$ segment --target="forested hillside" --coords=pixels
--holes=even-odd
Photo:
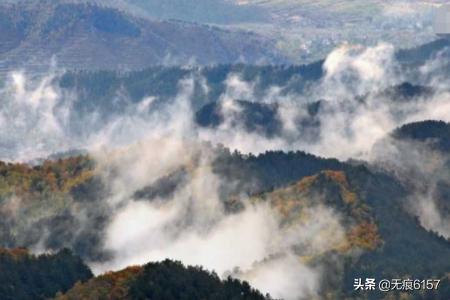
[[[37,256],[33,255],[25,249],[6,249],[2,248],[0,251],[0,295],[1,299],[9,300],[26,299],[48,299],[52,297],[59,291],[66,291],[72,287],[76,282],[83,282],[89,280],[93,275],[90,270],[78,257],[74,255],[68,250],[62,250],[55,254],[46,254]]]
[[[215,274],[207,271],[199,267],[185,266],[179,262],[166,260],[159,263],[150,263],[140,267],[131,267],[118,272],[112,272],[92,279],[85,283],[76,285],[66,293],[55,297],[59,300],[96,299],[153,299],[166,300],[179,299],[194,300],[198,299],[213,300],[217,299],[222,300],[234,299],[239,300],[268,300],[273,298],[265,296],[253,289],[245,282],[230,278],[222,280]]]
[[[250,196],[250,204],[267,203],[281,215],[281,230],[286,231],[306,225],[320,207],[326,208],[342,218],[342,231],[328,227],[318,230],[312,240],[298,240],[292,244],[293,253],[308,266],[322,265],[337,272],[324,277],[320,298],[331,299],[360,296],[353,293],[353,278],[372,276],[379,278],[442,278],[442,287],[437,291],[430,291],[426,294],[411,294],[408,299],[444,299],[448,292],[447,278],[449,271],[450,243],[441,231],[430,230],[422,217],[409,209],[409,199],[415,192],[401,173],[393,172],[390,163],[382,167],[359,162],[343,163],[336,160],[323,159],[300,152],[270,152],[257,156],[246,156],[219,148],[213,166],[214,173],[223,177],[232,179],[239,184],[221,186],[222,205],[230,214],[238,214],[246,206],[238,196],[244,192]],[[38,245],[56,250],[66,246],[89,261],[107,261],[111,255],[103,250],[100,243],[104,228],[109,221],[109,207],[103,200],[109,190],[100,176],[102,168],[86,156],[44,162],[35,166],[23,164],[2,164],[1,173],[2,246],[13,247],[21,246],[34,247]],[[60,294],[58,299],[96,299],[103,296],[115,299],[138,299],[152,297],[156,299],[179,299],[178,292],[188,290],[187,298],[226,299],[236,296],[246,299],[265,299],[247,285],[231,279],[220,281],[218,277],[196,268],[184,268],[181,264],[166,261],[160,264],[151,263],[143,267],[134,267],[100,276],[84,284],[78,284],[66,294]],[[413,140],[444,153],[448,153],[447,143],[450,127],[448,123],[427,121],[403,126],[392,133],[390,138]],[[160,197],[170,199],[193,175],[188,168],[160,178],[135,194],[135,201],[159,201]],[[67,290],[76,281],[89,279],[91,272],[82,268],[84,275],[55,276],[51,281],[61,282],[49,288],[39,286],[23,295],[15,291],[9,293],[25,299],[31,295],[49,295],[54,292]],[[26,264],[54,259],[50,256],[34,258],[22,250],[10,250],[3,253],[6,264],[11,260]],[[439,186],[442,197],[438,198],[442,207],[447,207],[446,186]],[[327,241],[319,253],[315,247],[316,239]],[[235,270],[234,276],[245,279],[249,275],[243,270]],[[366,293],[368,299],[378,299],[382,294]],[[70,258],[69,252],[62,252],[57,257]],[[48,269],[54,275],[57,265]],[[78,212],[83,211],[86,217],[81,218]],[[18,277],[7,275],[8,281]],[[3,294],[8,295],[8,289]]]

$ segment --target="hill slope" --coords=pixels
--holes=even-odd
[[[409,299],[447,299],[449,285],[446,279],[450,271],[450,243],[445,233],[445,217],[449,211],[448,149],[449,123],[427,121],[405,125],[394,132],[387,138],[409,143],[401,151],[400,166],[409,167],[412,172],[404,173],[394,164],[389,165],[361,163],[344,163],[331,159],[323,159],[300,152],[269,152],[256,156],[230,152],[226,149],[216,148],[216,157],[211,166],[214,174],[234,183],[219,187],[226,214],[236,214],[246,208],[239,195],[248,195],[252,204],[267,204],[280,214],[281,230],[296,230],[307,224],[315,224],[315,208],[324,207],[337,214],[342,231],[336,231],[332,222],[305,239],[297,236],[290,247],[297,257],[309,267],[320,266],[328,270],[322,278],[320,296],[326,299],[355,298],[380,299],[383,295],[375,293],[353,293],[353,278],[424,278],[443,279],[443,286],[437,291],[431,291],[427,294],[411,294]],[[78,157],[45,162],[36,166],[21,164],[0,164],[0,184],[1,242],[11,246],[39,246],[56,250],[67,246],[91,262],[109,261],[109,253],[102,248],[102,237],[112,214],[104,200],[109,196],[105,182],[99,178],[98,167],[89,157]],[[159,291],[146,284],[155,275],[144,275],[148,267],[148,274],[166,272],[167,276],[156,283],[162,290],[179,291],[167,287],[174,285],[197,286],[194,276],[186,275],[189,280],[180,283],[178,275],[187,271],[179,265],[153,265],[142,268],[133,268],[94,279],[87,284],[78,285],[61,299],[77,299],[81,295],[95,299],[101,293],[111,296],[144,298]],[[163,205],[162,199],[171,199],[191,175],[188,167],[163,176],[135,193],[133,201]],[[410,210],[418,200],[429,206],[435,203],[444,219],[441,226],[428,222],[420,211]],[[405,162],[417,147],[424,148],[434,164],[418,172],[414,167],[415,159],[409,165]],[[422,189],[434,186],[433,176],[437,182],[437,187],[430,198],[422,197]],[[250,274],[236,269],[232,275],[244,279]],[[213,276],[211,286],[227,285]],[[268,257],[254,264],[263,265],[276,258]],[[157,299],[179,298],[176,294],[164,295]],[[316,249],[316,239],[327,242]],[[218,293],[227,299],[226,288]],[[213,292],[207,289],[208,293],[202,295],[208,299]],[[235,283],[239,291],[246,287]],[[438,152],[445,159],[435,159]],[[193,300],[199,290],[193,289]]]
[[[70,251],[65,250],[53,255],[47,255],[35,256],[30,254],[27,250],[21,249],[0,249],[0,298],[5,300],[9,299],[13,300],[26,299],[47,299],[53,296],[60,291],[66,291],[78,281],[85,281],[91,278],[92,274],[90,270],[79,258],[74,256]]]
[[[195,300],[199,299],[212,300],[227,300],[231,299],[240,300],[269,300],[270,298],[263,295],[249,286],[247,282],[242,282],[229,278],[223,281],[218,278],[216,274],[208,272],[199,267],[186,267],[181,263],[168,260],[158,263],[150,263],[142,267],[131,267],[121,271],[108,273],[92,279],[86,283],[76,285],[64,295],[59,295],[55,298],[59,300],[96,299],[143,299],[166,300],[176,299]]]

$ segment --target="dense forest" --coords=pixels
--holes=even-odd
[[[108,273],[94,278],[90,270],[81,260],[66,249],[54,254],[48,254],[36,256],[23,249],[0,249],[0,297],[5,300],[34,299],[50,299],[54,297],[59,300],[82,299],[157,299],[161,300],[184,299],[189,300],[204,299],[269,300],[270,296],[264,296],[252,288],[245,282],[229,278],[223,281],[215,274],[204,270],[200,267],[185,267],[182,263],[168,260],[158,263],[150,263],[141,267],[130,267],[121,271]]]
[[[93,275],[89,268],[82,262],[80,258],[72,254],[72,252],[66,249],[54,254],[46,254],[37,256],[30,254],[26,249],[0,249],[0,298],[5,300],[34,299],[48,299],[54,296],[57,292],[66,291],[72,287],[75,283],[89,280]]]
[[[269,152],[257,156],[245,155],[219,147],[215,150],[218,154],[213,164],[214,172],[224,177],[237,179],[238,185],[222,187],[222,201],[231,214],[242,210],[237,195],[245,190],[253,203],[267,202],[283,215],[283,226],[290,226],[303,220],[309,209],[318,205],[328,206],[344,217],[345,243],[337,243],[325,252],[308,258],[311,264],[324,264],[333,269],[340,269],[339,276],[324,277],[322,297],[328,299],[358,296],[352,292],[353,278],[372,276],[379,278],[442,278],[442,288],[422,294],[410,294],[407,299],[444,299],[448,292],[447,278],[449,269],[450,243],[442,234],[425,229],[419,218],[407,210],[407,200],[414,188],[397,173],[390,173],[389,165],[384,168],[357,161],[342,162],[332,159],[325,159],[300,152]],[[45,161],[37,165],[2,163],[1,168],[2,247],[32,247],[38,243],[44,247],[56,250],[66,247],[90,261],[104,261],[110,255],[102,249],[100,237],[109,219],[107,206],[100,200],[107,192],[107,188],[98,176],[99,167],[88,155]],[[151,264],[101,276],[83,284],[77,284],[68,294],[59,294],[60,299],[78,299],[79,294],[92,299],[105,295],[118,298],[143,299],[153,296],[157,299],[181,299],[177,293],[186,287],[195,287],[186,296],[188,300],[202,297],[212,299],[265,299],[247,285],[231,279],[222,281],[215,275],[196,268],[185,268],[179,263],[166,261],[160,264]],[[23,294],[4,286],[2,293],[25,299],[31,295],[48,296],[59,291],[63,292],[79,280],[84,281],[93,275],[78,259],[70,267],[71,273],[61,276],[57,275],[58,264],[69,262],[74,258],[66,249],[56,256],[33,257],[24,250],[4,250],[5,265],[15,261],[18,270],[23,270],[23,264],[46,264],[56,260],[55,268],[45,268],[56,282],[45,286],[39,285],[39,271],[30,273],[31,279],[25,279],[20,275],[6,275],[7,280],[23,280],[32,287]],[[448,154],[449,123],[427,121],[403,126],[387,137],[401,142],[405,139]],[[189,174],[187,169],[167,175],[135,194],[136,201],[152,201],[153,197],[172,194]],[[76,207],[86,210],[92,225],[80,231],[77,216],[73,214]],[[446,196],[449,186],[440,184],[437,202],[447,208]],[[19,210],[13,210],[12,195],[22,198]],[[382,295],[369,292],[368,299],[378,299]],[[39,239],[48,228],[52,228],[44,240]],[[352,254],[357,248],[360,254],[356,260]],[[24,213],[29,216],[26,224]],[[336,261],[345,263],[336,265]]]
[[[118,272],[112,272],[92,279],[85,283],[76,285],[65,294],[59,294],[56,298],[57,300],[98,299],[146,299],[169,300],[195,300],[199,299],[212,300],[270,300],[270,296],[264,296],[260,293],[249,286],[248,282],[242,282],[238,280],[230,278],[222,280],[214,273],[208,272],[200,267],[184,266],[181,262],[167,260],[157,263],[150,263],[140,267],[131,267]]]

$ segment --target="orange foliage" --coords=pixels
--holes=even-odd
[[[14,248],[12,249],[0,248],[0,255],[10,256],[14,259],[17,260],[29,257],[30,255],[30,254],[27,249],[23,248]]]
[[[132,266],[117,272],[109,272],[92,279],[85,283],[78,283],[64,295],[60,294],[56,296],[56,300],[76,300],[81,299],[86,300],[93,299],[129,299],[128,294],[128,290],[129,282],[139,274],[143,269],[139,266]]]
[[[350,189],[350,187],[345,173],[341,171],[329,171],[329,170],[323,172],[327,178],[328,178],[339,184],[341,190],[341,194],[342,198],[346,204],[352,204],[356,203],[357,199],[357,197],[356,193],[352,192]]]
[[[54,193],[67,193],[70,189],[79,184],[84,182],[95,175],[95,166],[88,156],[78,156],[54,161],[46,160],[40,165],[34,166],[21,163],[8,163],[0,162],[0,196],[6,196],[14,194],[23,198],[36,198],[36,196],[46,191]]]
[[[323,174],[328,178],[347,188],[349,186],[345,173],[341,171],[336,171],[326,170],[328,171],[323,171]]]
[[[357,225],[352,228],[347,234],[347,238],[351,246],[355,246],[367,250],[373,250],[377,248],[382,242],[380,235],[379,237],[378,229],[377,225],[373,223],[369,223],[365,222]]]
[[[316,175],[312,176],[305,177],[301,180],[295,185],[296,189],[300,192],[304,192],[308,191],[308,190],[317,179],[318,176]]]

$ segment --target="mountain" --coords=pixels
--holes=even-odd
[[[60,294],[54,299],[61,300],[74,300],[81,299],[86,300],[93,299],[144,299],[167,300],[178,299],[195,300],[199,299],[212,300],[226,300],[230,299],[243,300],[270,300],[270,296],[264,296],[260,293],[249,286],[248,283],[229,278],[221,281],[217,275],[204,270],[200,267],[186,267],[180,262],[167,260],[157,263],[149,263],[140,267],[132,267],[116,272],[111,272],[94,278],[82,284],[77,284],[65,294]]]
[[[36,166],[21,164],[15,164],[1,163],[0,196],[2,203],[0,226],[0,232],[1,245],[5,247],[12,247],[37,245],[41,243],[47,249],[57,250],[69,247],[84,258],[92,258],[101,259],[105,254],[101,253],[91,246],[100,242],[100,232],[93,231],[88,228],[80,230],[73,230],[79,222],[75,209],[78,203],[82,203],[83,208],[87,213],[92,226],[100,227],[105,224],[107,210],[99,214],[103,206],[95,202],[102,194],[101,181],[94,177],[94,162],[86,157],[73,157],[54,161],[48,161]],[[52,228],[51,232],[46,233],[48,226]]]
[[[205,0],[198,1],[178,0],[159,1],[123,0],[75,0],[41,1],[31,0],[21,1],[16,6],[17,1],[3,0],[0,4],[5,13],[0,24],[0,31],[5,38],[0,45],[1,71],[33,66],[43,72],[50,66],[52,55],[56,57],[61,67],[81,69],[112,69],[118,67],[123,70],[136,70],[153,65],[170,64],[208,64],[244,62],[255,63],[310,63],[321,59],[336,47],[346,42],[357,44],[373,45],[382,40],[400,47],[414,47],[436,39],[432,29],[433,13],[435,6],[431,1],[412,1],[408,4],[388,4],[383,1],[375,0],[362,4],[351,1],[257,1]],[[69,17],[55,7],[65,7],[73,12],[86,3],[98,8],[75,13]],[[65,23],[65,29],[47,28],[43,34],[39,33],[51,15],[53,27]],[[27,62],[21,62],[20,57],[28,56]],[[86,60],[86,54],[94,55],[93,59]],[[112,11],[119,11],[121,16],[114,16]],[[109,26],[114,30],[104,31]]]
[[[449,40],[431,34],[432,9],[438,5],[433,0],[413,0],[403,3],[312,0],[56,0],[0,0],[0,207],[0,299],[238,299],[389,300],[450,299],[450,127],[448,109]],[[389,292],[367,286],[368,280],[390,280]],[[381,40],[412,48],[399,50]],[[341,41],[349,41],[322,59]],[[403,289],[395,289],[394,281],[404,283]],[[358,279],[366,288],[356,291]]]
[[[90,110],[96,107],[101,107],[100,112],[123,109],[117,101],[113,103],[112,99],[120,95],[127,97],[135,103],[147,97],[155,97],[156,102],[166,102],[177,95],[180,81],[187,78],[192,78],[196,80],[194,95],[195,101],[192,105],[196,111],[204,107],[198,116],[200,123],[205,125],[217,123],[217,113],[214,120],[206,120],[206,112],[216,112],[220,105],[219,98],[227,92],[227,80],[231,78],[237,78],[252,87],[254,94],[252,98],[236,98],[232,100],[241,101],[241,105],[256,106],[265,111],[265,116],[277,110],[255,102],[271,93],[271,88],[279,88],[279,96],[301,96],[314,84],[318,83],[324,78],[325,72],[323,68],[324,60],[319,60],[311,64],[285,66],[273,65],[259,66],[244,64],[228,64],[213,66],[192,67],[188,68],[176,66],[167,67],[159,66],[152,66],[139,71],[128,72],[106,71],[70,71],[56,77],[57,85],[65,90],[77,93],[80,99],[77,104]],[[422,66],[438,54],[445,55],[449,50],[449,41],[439,39],[416,48],[397,50],[395,56],[406,76],[403,82],[395,83],[380,91],[376,91],[376,96],[401,101],[407,101],[426,96],[432,97],[434,90],[426,85],[435,75],[446,72],[447,64],[439,64],[439,68],[430,74],[425,75],[418,72],[417,66]],[[200,84],[202,79],[206,85],[206,92]],[[308,99],[312,102],[331,99]],[[363,98],[371,95],[357,95]]]
[[[320,209],[326,208],[339,216],[342,232],[327,226],[315,232],[312,241],[300,239],[292,241],[292,252],[309,268],[319,265],[331,271],[323,276],[319,295],[321,299],[379,299],[384,295],[378,292],[354,293],[353,278],[430,278],[443,280],[439,289],[411,295],[409,299],[446,299],[450,287],[449,274],[450,242],[439,227],[430,227],[421,212],[413,210],[415,198],[423,184],[432,184],[417,172],[404,174],[384,165],[361,162],[341,162],[331,159],[324,159],[300,152],[268,152],[259,156],[245,155],[217,147],[212,169],[214,174],[233,184],[220,186],[222,202],[228,214],[237,214],[246,207],[238,195],[247,194],[252,204],[266,203],[280,214],[282,232],[296,230],[311,220]],[[112,212],[101,199],[108,197],[108,187],[99,175],[99,167],[87,155],[44,162],[34,166],[23,164],[2,164],[0,171],[2,224],[0,228],[2,246],[14,247],[18,245],[33,247],[37,243],[45,248],[57,250],[67,246],[89,261],[107,261],[111,255],[101,247],[101,239]],[[180,263],[165,261],[105,274],[75,286],[68,292],[59,294],[58,299],[95,299],[103,296],[115,299],[139,299],[153,296],[157,299],[179,299],[178,291],[190,291],[187,299],[242,296],[246,299],[265,299],[247,285],[231,279],[222,281],[215,275],[198,268],[184,267]],[[387,138],[418,143],[402,149],[402,156],[406,162],[416,147],[431,147],[443,154],[448,153],[449,124],[434,120],[405,125],[394,131]],[[182,170],[160,177],[146,188],[136,192],[134,201],[157,201],[172,197],[193,174],[188,165]],[[437,202],[443,214],[448,210],[448,185],[445,177],[438,177]],[[448,173],[448,163],[433,158],[439,164],[428,172]],[[244,270],[233,270],[231,274],[239,279],[250,275]],[[255,262],[255,266],[264,266],[277,257]],[[401,292],[392,292],[393,297],[401,297]],[[316,242],[320,241],[320,251],[315,248]],[[402,160],[399,166],[410,166]],[[200,281],[205,288],[198,288]]]
[[[123,73],[112,71],[91,71],[65,72],[54,78],[55,85],[65,92],[76,93],[79,99],[76,104],[76,109],[82,111],[98,110],[102,114],[108,114],[112,112],[123,111],[129,100],[135,104],[149,97],[155,98],[154,104],[162,104],[170,102],[177,96],[180,82],[185,79],[195,79],[192,107],[197,111],[206,105],[212,108],[219,105],[220,98],[227,90],[226,80],[234,76],[247,83],[254,84],[255,96],[259,97],[268,93],[273,86],[282,87],[281,94],[286,96],[290,93],[300,93],[312,82],[319,80],[323,76],[322,61],[308,65],[290,66],[259,66],[239,64],[196,67],[184,67],[174,66],[170,67],[154,66],[141,71]],[[125,101],[110,101],[113,99],[126,97]],[[254,99],[236,99],[245,103]],[[201,84],[202,79],[207,86],[207,91]],[[201,123],[207,125],[207,121]]]
[[[118,1],[117,6],[130,10],[136,13],[144,14],[156,19],[173,19],[198,23],[222,24],[251,23],[258,23],[268,21],[269,17],[267,13],[259,7],[250,5],[240,5],[231,1],[223,0],[199,0],[194,2],[185,0],[168,0],[163,2],[156,0],[127,0],[122,2]],[[123,2],[127,4],[123,5]]]
[[[342,102],[341,108],[348,108],[350,115],[352,107],[358,106],[362,109],[367,105],[371,106],[374,98],[382,99],[383,105],[405,109],[409,105],[420,105],[421,99],[433,99],[437,89],[430,86],[418,84],[415,73],[404,77],[413,80],[396,83],[371,91],[363,95],[352,95],[346,99],[331,98],[327,99],[308,93],[324,79],[323,60],[312,64],[297,66],[271,66],[225,65],[186,68],[176,67],[152,67],[141,71],[126,73],[104,71],[88,72],[68,72],[55,76],[54,83],[61,94],[76,94],[78,100],[74,106],[81,119],[95,111],[107,121],[129,110],[130,104],[137,105],[151,99],[150,111],[158,111],[179,100],[181,95],[180,82],[192,82],[192,94],[188,98],[194,114],[194,121],[201,129],[220,130],[223,126],[275,139],[286,133],[281,117],[288,107],[291,113],[299,115],[291,124],[298,133],[298,138],[312,145],[320,140],[321,128],[330,119],[325,116],[338,111],[337,101]],[[227,105],[232,106],[230,111],[226,110]],[[239,89],[241,84],[244,94]]]
[[[415,215],[409,211],[407,199],[412,191],[391,175],[362,165],[350,166],[345,164],[340,171],[324,171],[309,177],[304,177],[295,183],[255,197],[252,201],[269,201],[281,211],[289,227],[298,222],[310,218],[308,208],[320,206],[333,207],[334,211],[343,217],[346,238],[333,244],[327,252],[310,254],[306,251],[308,261],[312,264],[320,262],[324,263],[331,257],[341,257],[344,266],[332,265],[339,259],[327,263],[340,271],[325,278],[321,291],[321,299],[361,299],[361,294],[355,293],[353,287],[353,278],[427,278],[431,277],[442,279],[444,285],[429,298],[419,296],[406,299],[445,299],[450,286],[447,278],[450,268],[447,262],[450,255],[450,242],[439,234],[425,229]],[[363,299],[381,299],[382,294],[376,293],[365,293]],[[324,240],[334,240],[326,234],[332,234],[325,230],[321,233]],[[429,255],[437,255],[432,263],[429,259]],[[356,257],[351,254],[355,251],[360,251]],[[304,249],[298,255],[305,255]]]
[[[337,244],[321,255],[316,253],[312,262],[325,261],[332,255],[343,256],[344,264],[343,269],[333,276],[334,280],[326,281],[321,290],[323,299],[328,299],[326,295],[332,299],[361,299],[361,293],[355,293],[352,286],[354,278],[427,278],[432,277],[443,280],[441,288],[435,291],[429,291],[421,295],[411,295],[409,299],[446,299],[450,286],[448,279],[450,265],[446,262],[450,256],[450,242],[442,231],[436,232],[436,227],[430,228],[420,211],[411,211],[411,206],[415,205],[412,199],[419,191],[392,169],[379,170],[377,166],[363,164],[348,165],[344,164],[336,171],[324,171],[309,177],[304,177],[297,182],[257,196],[252,201],[269,201],[282,212],[288,223],[302,222],[298,215],[308,219],[308,208],[323,205],[331,207],[343,217],[347,244]],[[424,176],[438,176],[433,174],[448,173],[448,160],[441,162],[431,153],[431,148],[448,153],[447,145],[450,125],[444,122],[426,121],[403,126],[392,133],[395,138],[418,141],[427,147],[430,160],[434,160],[439,167],[431,170]],[[440,214],[448,217],[448,177],[439,178],[438,188],[433,195],[438,204]],[[420,187],[429,180],[422,177],[416,177],[417,172],[409,172],[402,175]],[[415,146],[408,145],[400,150],[406,161],[415,150]],[[363,299],[382,299],[382,293],[364,293]],[[347,253],[352,253],[352,249],[358,249],[363,252],[355,258]],[[432,205],[432,199],[423,199],[425,205]],[[409,166],[403,160],[398,162],[398,166]],[[428,259],[431,255],[435,257],[432,262]],[[417,167],[423,166],[416,159]],[[276,172],[274,178],[281,178]],[[323,238],[327,240],[326,230]],[[401,297],[399,292],[396,297]]]
[[[250,287],[248,283],[233,279],[220,280],[218,276],[199,267],[185,267],[182,263],[168,260],[158,263],[149,263],[143,266],[130,267],[121,271],[108,273],[94,277],[89,268],[81,260],[66,249],[54,254],[48,254],[36,256],[31,254],[25,249],[8,249],[0,248],[0,267],[2,271],[0,275],[0,297],[5,300],[36,299],[79,299],[155,299],[163,300],[176,299],[218,299],[267,300],[271,299]]]
[[[48,249],[57,250],[63,248],[71,248],[78,255],[90,261],[103,261],[108,259],[110,254],[102,248],[102,236],[107,225],[111,220],[111,207],[101,200],[109,194],[107,186],[99,173],[99,167],[92,158],[85,156],[78,156],[52,161],[48,160],[36,166],[22,164],[0,163],[0,174],[0,247],[32,247],[39,244]],[[344,166],[336,160],[319,158],[302,152],[293,153],[272,152],[246,158],[238,153],[231,153],[225,149],[221,149],[212,166],[215,174],[236,182],[233,186],[223,185],[220,189],[224,202],[241,193],[252,194],[267,191],[296,181],[305,176],[309,176],[326,169],[341,170]],[[182,184],[185,173],[180,171],[161,178],[147,187],[134,193],[136,198],[152,199],[155,194],[170,195]]]
[[[432,149],[440,150],[445,153],[450,153],[450,124],[443,121],[426,120],[426,121],[411,123],[403,125],[392,133],[392,137],[397,140],[411,140],[417,142],[423,143]]]
[[[151,65],[196,63],[201,64],[212,64],[241,62],[254,63],[282,63],[287,61],[276,48],[274,42],[256,34],[240,30],[226,30],[212,26],[185,22],[139,18],[120,10],[93,4],[73,3],[54,3],[49,1],[35,3],[13,4],[2,4],[0,19],[0,32],[3,38],[0,42],[0,58],[2,71],[26,67],[30,71],[35,69],[43,71],[50,66],[52,58],[56,59],[58,66],[70,69],[87,69],[130,70],[143,69]]]
[[[417,65],[423,64],[426,61],[435,58],[439,55],[445,60],[445,58],[448,58],[449,54],[450,39],[445,38],[441,38],[418,46],[410,49],[406,49],[398,51],[397,58],[400,62],[404,62],[408,64]]]
[[[77,282],[87,281],[93,276],[90,270],[79,258],[75,256],[68,250],[62,250],[56,254],[35,256],[31,254],[25,249],[0,249],[0,298],[5,300],[9,299],[13,300],[24,299],[48,299],[60,291],[66,291],[70,288]]]
[[[160,3],[156,0],[145,1],[137,0],[115,0],[116,5],[135,13],[162,19],[175,19],[203,23],[218,24],[225,28],[239,28],[251,31],[267,37],[276,40],[279,47],[294,63],[307,63],[323,58],[335,47],[344,43],[372,45],[381,40],[402,47],[413,47],[432,40],[435,36],[432,25],[437,4],[429,0],[411,0],[406,3],[400,2],[388,2],[380,0],[368,0],[363,3],[349,0],[336,1],[286,0],[218,0],[204,1],[170,0]]]
[[[305,177],[289,185],[255,196],[252,201],[270,201],[287,219],[287,224],[299,222],[298,216],[302,216],[307,220],[309,207],[324,205],[331,207],[343,217],[347,244],[337,244],[326,252],[318,255],[317,251],[312,262],[325,261],[334,255],[342,256],[345,263],[340,272],[332,276],[334,280],[326,281],[322,293],[333,296],[329,299],[354,298],[360,300],[361,294],[355,293],[352,286],[354,278],[386,278],[431,277],[442,279],[443,284],[439,290],[427,296],[413,295],[409,299],[445,299],[450,287],[450,283],[447,278],[449,274],[450,243],[448,239],[432,229],[424,225],[422,217],[419,212],[411,211],[410,197],[420,193],[401,178],[397,178],[389,171],[381,171],[376,167],[368,165],[354,165],[343,164],[333,171],[325,170],[309,177]],[[447,145],[450,125],[442,122],[427,121],[420,123],[406,125],[393,132],[393,136],[411,136],[429,145]],[[448,178],[440,182],[441,197],[439,201],[440,213],[448,214],[448,197],[444,197],[448,189]],[[366,293],[363,299],[380,299],[381,295],[377,293]],[[445,160],[438,163],[448,174],[448,164]],[[422,177],[416,178],[410,172],[403,175],[420,182]],[[410,147],[402,149],[403,156],[408,157],[408,151],[415,151]],[[350,254],[356,249],[362,251],[356,257]],[[273,178],[283,178],[278,172]],[[432,255],[434,258],[432,262],[427,258]],[[426,200],[429,206],[432,200]],[[323,239],[327,239],[325,231]],[[424,140],[429,139],[430,144]]]
[[[272,105],[248,102],[246,101],[238,100],[234,103],[241,111],[244,119],[243,121],[245,129],[250,132],[255,132],[269,137],[273,137],[280,133],[282,126],[278,120],[276,120],[277,109],[276,105]],[[215,128],[224,122],[224,117],[221,111],[221,103],[217,102],[213,102],[205,105],[196,113],[196,122],[201,126]]]
[[[336,1],[322,0],[317,1],[305,0],[251,0],[245,1],[236,0],[232,2],[261,9],[270,16],[270,21],[242,26],[238,27],[246,27],[260,34],[277,39],[280,47],[295,62],[305,63],[321,59],[338,46],[346,43],[368,45],[375,45],[381,41],[391,43],[397,47],[407,48],[414,47],[433,40],[436,38],[433,28],[434,14],[438,4],[430,0],[413,0],[405,2],[389,2],[381,0],[369,0],[362,2],[347,0]]]

